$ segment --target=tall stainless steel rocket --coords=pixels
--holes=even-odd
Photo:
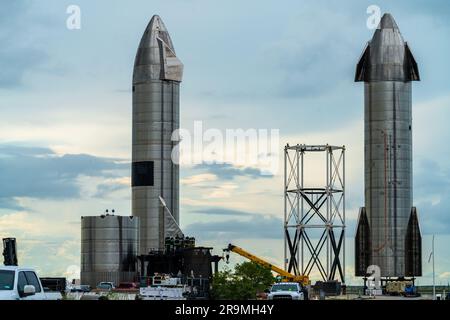
[[[365,276],[368,265],[376,265],[380,267],[381,277],[421,276],[421,238],[416,208],[412,204],[412,104],[411,81],[420,81],[418,67],[408,45],[404,40],[395,21],[390,14],[384,14],[371,40],[367,45],[357,65],[355,77],[356,82],[364,81],[365,105],[365,207],[360,208],[355,244],[355,276]]]
[[[132,166],[132,215],[139,217],[140,225],[140,254],[147,254],[151,249],[163,249],[165,236],[172,236],[173,219],[178,223],[179,219],[179,167],[176,161],[172,161],[172,151],[177,142],[171,140],[172,132],[179,128],[179,89],[183,71],[183,65],[176,55],[175,50],[167,29],[159,16],[155,15],[151,19],[141,39],[134,63],[132,95],[133,99]],[[168,213],[173,216],[172,220],[168,217]]]

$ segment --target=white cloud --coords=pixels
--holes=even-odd
[[[0,215],[0,233],[1,237],[15,237],[16,235],[20,235],[28,237],[43,236],[48,233],[47,227],[48,227],[47,223],[44,220],[32,215],[28,212],[23,211],[21,212],[17,212],[6,214]]]
[[[84,153],[99,156],[115,157],[126,159],[130,159],[131,137],[131,111],[124,109],[118,101],[111,101],[110,97],[106,97],[103,101],[89,100],[90,97],[74,101],[70,99],[59,101],[52,101],[47,105],[35,100],[32,107],[23,108],[22,112],[17,112],[17,99],[10,102],[4,110],[5,114],[0,120],[0,142],[19,142],[37,145],[44,144],[59,154],[75,154]],[[57,102],[64,106],[63,110],[56,107]],[[36,114],[35,109],[39,109],[39,115]],[[121,102],[128,104],[127,99]],[[78,104],[83,104],[82,110]],[[70,110],[80,110],[77,113]],[[30,100],[34,95],[30,93]],[[43,97],[34,97],[38,100]]]
[[[225,183],[221,185],[214,188],[211,193],[207,194],[204,194],[204,197],[207,198],[217,199],[220,198],[228,198],[232,196],[234,190],[238,189],[237,185],[233,183]]]
[[[430,151],[433,154],[432,159],[448,168],[448,162],[447,160],[450,155],[450,149],[445,147],[447,145],[449,137],[448,130],[448,122],[450,111],[450,96],[442,96],[437,98],[419,103],[413,105],[413,124],[412,128],[413,132],[413,151],[415,156],[422,158],[430,157]]]
[[[206,182],[216,181],[217,180],[217,176],[215,174],[205,173],[204,174],[200,174],[187,177],[180,180],[181,183],[185,185],[198,186],[198,185],[203,183]]]

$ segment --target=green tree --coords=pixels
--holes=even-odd
[[[255,299],[257,292],[262,292],[272,284],[274,283],[274,278],[270,269],[253,262],[245,262],[236,265],[233,273],[230,269],[226,269],[216,274],[213,279],[212,292],[212,297],[215,299],[229,299],[242,300]]]

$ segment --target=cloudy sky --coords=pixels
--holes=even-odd
[[[450,252],[446,245],[450,239],[450,157],[448,121],[450,114],[450,95],[448,78],[450,49],[450,3],[446,1],[281,1],[134,0],[130,1],[0,0],[0,237],[13,236],[18,238],[21,262],[37,267],[43,275],[65,274],[79,265],[80,216],[101,214],[107,207],[125,215],[130,214],[131,100],[131,81],[134,56],[141,36],[152,14],[159,14],[169,29],[177,54],[186,67],[181,92],[181,127],[193,128],[194,121],[202,121],[204,129],[280,129],[279,151],[287,143],[347,145],[347,282],[353,282],[353,238],[358,209],[363,203],[363,85],[353,82],[355,65],[365,44],[374,33],[366,25],[368,5],[375,5],[393,14],[419,65],[422,81],[413,84],[414,199],[418,208],[423,236],[424,276],[419,283],[430,283],[431,269],[427,261],[432,233],[437,235],[438,282],[446,284],[450,279]],[[281,265],[283,257],[283,191],[282,160],[273,175],[263,175],[259,165],[243,166],[235,163],[183,166],[181,172],[181,223],[186,233],[195,236],[200,244],[215,246],[218,251],[231,241]],[[74,4],[81,8],[81,29],[70,30],[66,27],[67,7]]]

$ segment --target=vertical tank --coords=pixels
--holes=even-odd
[[[165,236],[172,236],[170,228],[171,221],[163,218],[168,214],[161,205],[159,197],[163,198],[176,222],[179,223],[179,170],[178,161],[172,161],[172,151],[177,142],[171,139],[172,133],[179,128],[179,88],[182,78],[183,66],[176,56],[172,42],[166,27],[159,16],[154,15],[150,21],[143,35],[136,55],[133,74],[133,121],[132,144],[132,215],[140,218],[140,254],[145,254],[154,249],[163,249]]]
[[[413,203],[412,182],[412,101],[411,82],[420,80],[417,64],[408,45],[404,40],[395,21],[390,14],[385,14],[363,54],[357,66],[355,81],[364,81],[365,129],[364,133],[365,149],[365,206],[360,212],[356,241],[356,275],[364,275],[368,264],[379,265],[382,277],[397,277],[421,275],[421,260],[419,252],[411,252],[420,248],[420,231],[418,231],[418,221]]]
[[[137,217],[106,215],[100,216],[89,216],[81,217],[81,283],[95,288],[98,283],[102,281],[110,281],[117,285],[121,282],[125,282],[134,281],[136,276],[136,257],[138,253],[139,229],[139,221]]]

